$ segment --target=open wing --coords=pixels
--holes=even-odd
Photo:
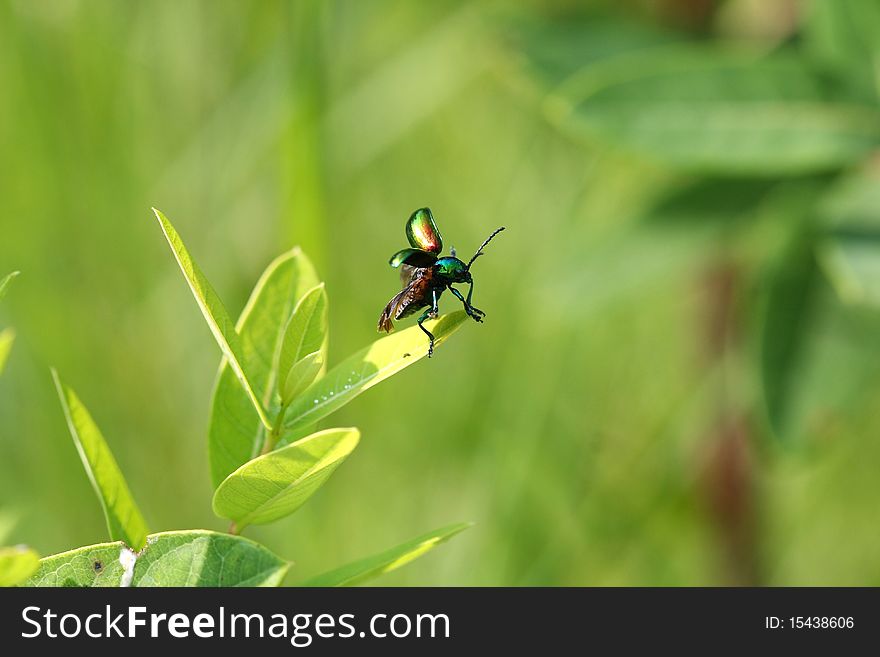
[[[429,208],[422,208],[417,210],[411,215],[406,224],[406,235],[411,246],[417,249],[436,255],[441,253],[442,249],[442,239]]]
[[[430,267],[436,262],[437,256],[420,249],[414,248],[408,248],[397,252],[390,258],[389,263],[393,268],[397,268],[402,265],[406,265],[412,267]]]
[[[384,309],[378,323],[378,330],[388,332],[393,331],[393,321],[408,316],[418,309],[428,305],[427,299],[430,283],[430,271],[423,268],[410,268],[412,272],[411,277],[402,290],[390,300]]]

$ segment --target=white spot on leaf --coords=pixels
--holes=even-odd
[[[126,547],[123,547],[120,553],[119,561],[123,568],[123,573],[120,580],[120,587],[130,587],[133,578],[135,565],[138,557],[137,553]]]

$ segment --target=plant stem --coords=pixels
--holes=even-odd
[[[239,534],[239,530],[235,522],[231,522],[229,527],[228,529],[228,533],[233,535],[237,535]]]
[[[286,411],[290,403],[281,406],[274,422],[271,431],[266,436],[260,455],[264,455],[272,451],[280,438]]]

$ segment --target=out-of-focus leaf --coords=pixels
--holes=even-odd
[[[777,182],[761,179],[724,179],[710,178],[701,180],[682,189],[677,189],[659,201],[643,220],[652,227],[663,226],[684,226],[691,224],[705,225],[714,222],[728,223],[753,217],[761,203]]]
[[[307,580],[303,586],[324,587],[354,586],[396,569],[423,555],[438,545],[471,526],[471,523],[459,523],[435,530],[375,555],[351,563]]]
[[[39,587],[150,587],[155,586],[206,587],[239,586],[276,586],[280,584],[290,565],[259,544],[242,537],[202,530],[167,532],[150,535],[143,550],[136,554],[120,542],[88,546],[42,559],[38,570],[24,585]]]
[[[290,432],[315,423],[346,404],[362,392],[402,370],[427,355],[428,339],[417,325],[377,340],[330,370],[327,375],[315,382],[290,405],[285,419],[285,431]],[[462,311],[457,311],[423,324],[435,337],[435,348],[440,345],[463,324],[468,316]],[[286,436],[279,443],[284,444]]]
[[[880,230],[852,228],[838,228],[831,232],[822,240],[819,250],[823,267],[840,298],[847,303],[876,305],[880,305]]]
[[[328,304],[326,291],[322,283],[308,292],[299,301],[284,330],[278,361],[278,370],[279,388],[283,401],[289,401],[294,396],[291,387],[294,383],[302,384],[302,375],[306,372],[300,367],[299,380],[288,383],[293,366],[308,355],[317,352],[321,360],[326,359],[328,337],[327,318],[327,308]],[[318,374],[316,370],[312,379],[304,385],[310,384]]]
[[[142,547],[149,531],[118,466],[103,436],[84,405],[70,388],[62,384],[57,374],[53,369],[52,374],[70,432],[85,469],[100,501],[106,518],[110,539],[122,541],[136,550]]]
[[[15,331],[11,328],[7,328],[0,331],[0,373],[4,372],[3,371],[10,352],[15,338]]]
[[[0,331],[0,374],[3,371],[15,338],[15,332],[11,327]],[[4,297],[10,282],[21,273],[15,270],[0,279],[0,300]]]
[[[796,175],[838,168],[859,159],[880,142],[880,114],[874,107],[825,103],[820,87],[800,61],[783,54],[761,60],[712,50],[680,47],[670,51],[648,52],[585,70],[569,79],[548,101],[548,115],[564,129],[591,138],[606,139],[645,156],[685,170],[730,175]]]
[[[835,290],[843,301],[857,304],[880,305],[880,176],[870,171],[854,173],[842,179],[821,203],[819,210],[825,229],[819,248],[820,261]]]
[[[318,277],[312,264],[298,247],[274,259],[260,277],[237,323],[237,330],[241,341],[243,365],[251,375],[257,394],[274,415],[278,405],[272,394],[276,385],[274,364],[286,325],[297,302],[307,291],[318,285]],[[215,488],[234,470],[258,454],[266,436],[266,431],[249,397],[240,384],[235,373],[225,357],[221,364],[214,391],[208,441],[208,448],[212,482]]]
[[[219,516],[232,520],[240,530],[247,525],[267,523],[293,513],[319,488],[354,449],[359,441],[359,431],[353,427],[321,431],[248,462],[230,475],[216,490],[213,501],[214,512]]]
[[[848,88],[856,96],[867,100],[876,99],[880,86],[880,4],[875,0],[812,0],[808,5],[806,22],[804,26],[805,50],[829,71],[840,76],[849,82]]]
[[[794,239],[768,280],[760,337],[760,366],[764,405],[770,425],[777,437],[787,438],[789,419],[789,409],[794,387],[797,383],[805,336],[808,330],[818,277],[818,271],[814,250],[814,242],[809,235],[803,234]]]
[[[24,546],[0,547],[0,587],[9,587],[18,585],[28,579],[39,568],[39,557],[35,551]]]
[[[219,297],[192,258],[179,235],[169,220],[157,209],[153,208],[164,234],[197,303],[214,337],[230,367],[235,373],[241,385],[247,393],[260,420],[266,428],[271,428],[265,409],[243,365],[243,351],[238,334],[226,309]]]
[[[506,40],[519,56],[524,57],[528,68],[545,90],[550,90],[582,69],[627,53],[670,43],[674,39],[674,35],[658,30],[652,26],[595,15],[576,17],[568,16],[555,20],[533,15],[521,15],[507,22],[503,29]]]
[[[20,519],[20,513],[7,508],[5,509],[0,509],[0,543],[6,543],[16,525]]]
[[[0,281],[0,300],[4,297],[11,281],[21,273],[18,271],[14,271],[4,276]]]

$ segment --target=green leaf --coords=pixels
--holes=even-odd
[[[283,402],[288,403],[303,392],[305,389],[315,381],[324,365],[324,358],[320,350],[305,356],[291,367],[283,385]]]
[[[0,281],[0,300],[5,296],[8,287],[11,281],[21,273],[18,271],[14,271],[4,276]]]
[[[0,587],[9,587],[18,585],[28,579],[39,568],[39,557],[35,551],[24,546],[0,547]]]
[[[228,477],[216,490],[213,500],[213,510],[219,516],[232,520],[240,530],[247,525],[267,523],[293,513],[322,485],[358,444],[360,434],[356,428],[337,428],[318,432],[280,449],[258,457],[242,466]]]
[[[880,178],[869,170],[849,175],[840,180],[822,202],[819,211],[826,229],[819,247],[820,263],[838,295],[845,303],[880,306]]]
[[[428,339],[417,325],[396,333],[379,339],[336,366],[293,401],[287,412],[284,430],[291,431],[313,424],[348,403],[359,394],[416,362],[427,355]],[[435,335],[435,348],[440,345],[463,324],[467,317],[463,311],[457,311],[425,323],[425,327]],[[281,445],[287,440],[286,436],[280,441]]]
[[[250,374],[258,395],[269,409],[274,410],[273,392],[276,386],[276,371],[274,367],[286,325],[298,300],[318,283],[317,275],[311,262],[297,247],[274,260],[260,277],[237,323],[237,329],[242,345],[243,366]],[[208,442],[208,448],[212,482],[215,488],[233,471],[259,453],[266,436],[266,431],[248,396],[239,383],[237,377],[224,357],[220,367],[213,396]]]
[[[126,564],[130,563],[133,552],[121,542],[94,545],[80,548],[39,559],[39,568],[23,585],[31,587],[116,587],[120,585],[125,569],[120,561],[121,558]]]
[[[243,360],[242,349],[238,335],[225,307],[205,276],[194,262],[178,233],[168,219],[158,210],[153,208],[162,230],[199,307],[210,329],[235,375],[247,394],[262,423],[268,429],[272,429],[265,410],[242,364]]]
[[[132,496],[121,472],[103,436],[87,410],[73,391],[62,383],[53,368],[52,374],[70,432],[85,469],[102,505],[111,539],[118,540],[135,549],[140,549],[144,544],[148,530],[145,522]]]
[[[149,538],[147,547],[135,566],[132,585],[137,587],[160,586],[236,587],[279,586],[290,565],[259,544],[242,537],[201,530],[158,533]]]
[[[3,371],[15,338],[15,331],[10,327],[0,331],[0,373],[4,372]]]
[[[283,400],[288,401],[294,397],[288,386],[289,376],[294,365],[313,352],[320,352],[321,359],[326,359],[327,341],[327,308],[328,304],[326,291],[322,283],[311,290],[300,300],[285,329],[278,361],[279,386]],[[314,378],[305,385],[311,384]]]
[[[644,219],[644,223],[656,228],[697,228],[717,224],[723,228],[758,217],[761,205],[776,186],[776,181],[760,179],[703,178],[682,188],[673,189],[659,200]]]
[[[675,38],[675,34],[660,31],[654,26],[631,21],[619,20],[600,15],[596,12],[581,16],[574,16],[567,13],[558,18],[548,18],[539,14],[514,15],[510,21],[501,27],[507,40],[517,51],[515,60],[522,60],[543,89],[552,89],[578,71],[587,67],[623,55],[630,51],[665,45]]]
[[[303,586],[322,587],[354,586],[396,569],[418,558],[438,545],[471,526],[471,523],[459,523],[442,528],[423,535],[383,552],[354,562],[307,580]]]
[[[880,83],[880,4],[874,0],[813,0],[809,4],[804,25],[804,50],[829,72],[850,83],[850,90],[865,99],[876,99]]]
[[[765,284],[767,290],[761,328],[761,357],[760,364],[763,395],[767,418],[776,437],[786,439],[789,433],[791,404],[799,377],[805,338],[812,311],[818,277],[813,241],[808,235],[801,235],[795,238]]]
[[[145,548],[136,554],[120,542],[89,546],[41,559],[39,570],[26,582],[26,586],[119,587],[184,586],[188,587],[275,586],[280,585],[290,565],[259,544],[242,537],[202,530],[187,530],[149,535]]]
[[[831,232],[821,243],[818,250],[823,267],[840,299],[847,303],[880,306],[880,231],[872,231],[855,228],[838,228]]]
[[[592,139],[601,138],[658,161],[690,171],[731,175],[796,175],[839,168],[860,159],[880,142],[880,112],[868,106],[824,102],[822,89],[799,59],[781,54],[764,60],[730,54],[713,49],[679,47],[668,49],[649,49],[604,65],[589,68],[567,81],[548,102],[548,115],[567,131]]]

